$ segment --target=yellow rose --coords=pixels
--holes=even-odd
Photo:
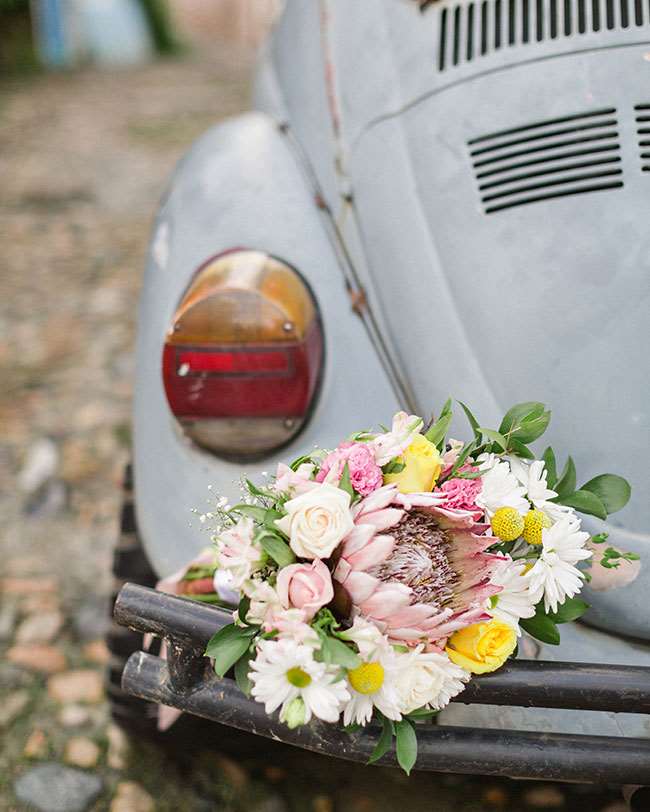
[[[442,469],[442,459],[435,445],[421,434],[416,434],[403,455],[397,461],[405,466],[400,473],[392,473],[384,475],[384,483],[389,484],[397,484],[399,492],[406,494],[432,491]]]
[[[515,630],[512,626],[501,621],[494,619],[487,622],[483,622],[471,625],[454,633],[449,640],[445,651],[453,662],[466,670],[476,674],[492,672],[499,668],[512,653],[516,646],[517,638]]]

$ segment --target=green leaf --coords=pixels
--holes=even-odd
[[[592,479],[580,488],[583,491],[588,491],[596,495],[605,507],[607,514],[611,514],[620,510],[626,505],[630,498],[631,490],[629,483],[621,476],[610,474],[602,474]]]
[[[574,597],[572,598],[567,598],[563,604],[559,606],[556,612],[549,613],[548,616],[553,622],[559,624],[575,621],[585,613],[590,605],[578,598]]]
[[[264,522],[267,510],[263,507],[245,504],[242,503],[234,506],[230,511],[244,516],[248,516],[260,524]]]
[[[399,462],[395,459],[386,464],[382,469],[384,474],[401,473],[405,468],[405,464]]]
[[[479,444],[481,440],[481,434],[479,426],[479,423],[470,410],[462,401],[458,401],[464,412],[473,431],[475,439]]]
[[[593,535],[591,538],[591,542],[596,544],[600,544],[606,542],[610,533],[604,532]]]
[[[556,500],[561,504],[569,506],[584,514],[593,515],[601,519],[607,519],[607,512],[601,500],[593,493],[583,490],[579,490],[568,495],[560,497]]]
[[[562,472],[553,489],[557,492],[559,497],[567,496],[575,491],[576,483],[576,474],[575,465],[570,455],[569,456]]]
[[[509,451],[521,458],[526,459],[533,460],[535,459],[535,455],[524,443],[517,439],[511,437],[509,441]]]
[[[554,490],[557,479],[557,471],[555,454],[550,446],[545,449],[542,455],[542,460],[544,461],[547,474],[547,484],[549,488]]]
[[[255,541],[260,544],[266,553],[277,563],[281,569],[295,562],[296,558],[293,552],[287,543],[276,534],[263,530],[255,537]]]
[[[249,698],[251,694],[252,683],[249,677],[251,657],[250,653],[247,651],[235,664],[234,672],[236,682],[241,691]]]
[[[501,433],[494,430],[481,427],[479,430],[483,436],[495,443],[505,452],[507,449],[507,440]]]
[[[467,458],[476,447],[476,440],[473,440],[465,445],[461,450],[446,479],[451,479],[462,466]]]
[[[437,420],[438,421],[426,432],[425,437],[441,451],[452,419],[452,414],[447,414]]]
[[[277,494],[267,490],[260,488],[253,483],[250,479],[245,479],[246,485],[251,495],[256,496],[267,498],[275,499],[277,498]]]
[[[384,717],[383,720],[383,729],[375,747],[368,761],[368,764],[372,764],[384,756],[388,752],[392,745],[393,735],[393,723],[388,719]]]
[[[361,663],[359,656],[347,645],[343,641],[323,634],[321,637],[321,644],[320,653],[324,662],[341,666],[349,670],[357,668]]]
[[[417,759],[417,736],[413,724],[405,718],[400,721],[394,723],[396,739],[396,751],[398,763],[408,776],[411,770],[415,764]]]
[[[448,415],[451,415],[452,411],[452,399],[450,396],[444,404],[441,410],[439,415],[438,420]]]
[[[214,670],[222,678],[226,673],[248,649],[252,638],[259,631],[259,627],[240,627],[234,624],[229,624],[221,629],[211,638],[206,647],[205,655],[214,660]]]
[[[310,454],[306,454],[298,457],[291,463],[289,467],[295,472],[302,464],[307,463],[312,463],[312,458]]]
[[[520,626],[531,636],[543,642],[554,645],[560,644],[560,634],[554,621],[543,612],[543,607],[538,607],[536,613],[533,617],[519,620]]]
[[[505,415],[498,431],[507,437],[516,439],[525,444],[534,441],[544,433],[550,421],[550,411],[546,411],[543,403],[537,402],[526,402],[513,406]]]
[[[242,623],[246,624],[246,616],[249,610],[250,606],[250,599],[246,596],[240,600],[238,608],[238,617]]]
[[[407,714],[405,714],[405,718],[416,721],[424,721],[429,720],[440,712],[436,710],[432,710],[424,708],[420,708]]]
[[[350,476],[350,472],[348,463],[346,462],[344,466],[340,481],[338,487],[350,495],[351,498],[354,498],[355,492],[351,484]]]
[[[263,524],[266,529],[270,532],[275,535],[279,534],[280,532],[275,522],[283,517],[284,514],[274,509],[267,509]]]

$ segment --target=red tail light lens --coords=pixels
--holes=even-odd
[[[166,338],[163,355],[163,379],[170,408],[187,434],[199,445],[226,456],[252,456],[267,453],[283,445],[298,433],[308,415],[317,389],[323,362],[323,335],[316,302],[300,275],[287,264],[263,252],[236,250],[215,257],[198,270],[178,307]]]

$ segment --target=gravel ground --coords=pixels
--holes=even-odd
[[[135,307],[151,217],[169,172],[188,144],[211,123],[246,108],[251,61],[245,54],[220,50],[220,54],[199,54],[125,73],[83,72],[0,83],[0,231],[2,250],[0,285],[0,539],[2,600],[0,616],[0,810],[110,810],[114,812],[147,812],[151,810],[253,810],[259,812],[381,812],[385,810],[529,810],[545,808],[621,811],[615,792],[600,791],[568,796],[568,788],[441,776],[404,777],[398,771],[356,768],[300,754],[278,757],[261,741],[259,755],[238,761],[213,751],[197,752],[183,762],[172,760],[156,748],[128,739],[110,723],[101,680],[108,656],[103,641],[108,596],[111,547],[116,537],[120,476],[129,454],[129,423]]]

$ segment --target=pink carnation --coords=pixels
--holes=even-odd
[[[325,481],[335,484],[339,484],[346,462],[348,465],[352,487],[362,496],[366,496],[383,485],[383,474],[381,468],[377,465],[373,451],[366,443],[346,442],[341,444],[334,451],[327,455],[316,477],[316,481],[321,482]]]
[[[453,478],[444,482],[440,487],[435,489],[434,493],[444,493],[447,497],[444,507],[468,511],[475,513],[482,513],[481,509],[476,505],[476,499],[481,492],[482,488],[482,482],[480,478],[474,479]],[[463,470],[474,470],[470,466],[466,466]]]

